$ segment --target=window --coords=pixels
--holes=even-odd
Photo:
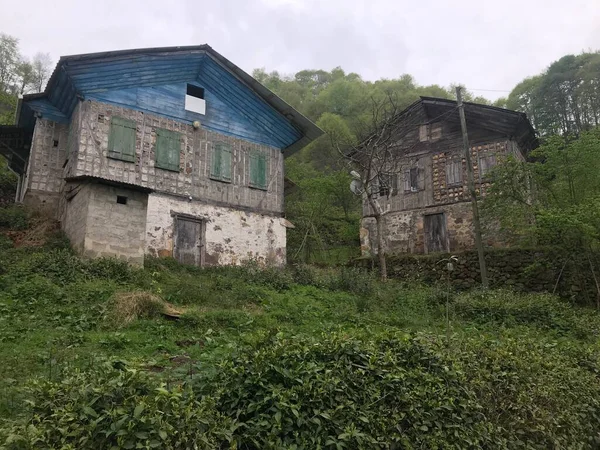
[[[232,156],[231,147],[224,143],[216,143],[213,147],[211,162],[211,170],[210,177],[213,179],[225,182],[231,182],[231,166]]]
[[[418,177],[419,173],[418,168],[414,167],[409,170],[405,171],[404,186],[404,192],[417,192],[419,189]]]
[[[185,110],[205,115],[206,111],[206,102],[204,96],[204,88],[191,84],[187,84],[185,100]]]
[[[419,139],[421,142],[434,141],[441,139],[442,135],[442,123],[436,123],[434,124],[426,124],[420,125],[419,132]]]
[[[111,121],[108,144],[108,156],[111,158],[131,162],[135,162],[135,156],[136,124],[134,121],[114,116]]]
[[[252,187],[267,190],[267,155],[263,152],[254,152],[250,154],[250,187]]]
[[[490,170],[496,165],[496,155],[488,155],[484,156],[479,156],[479,171],[480,177],[484,177],[488,175]]]
[[[454,161],[447,162],[446,167],[446,184],[449,186],[462,184],[462,163],[459,159]]]
[[[180,172],[180,160],[181,142],[179,133],[163,129],[156,129],[155,167],[167,170]]]
[[[398,190],[397,178],[396,174],[387,173],[383,173],[379,175],[378,186],[379,196],[385,196],[396,195]]]
[[[119,196],[118,194],[116,202],[119,204],[127,205],[127,197],[125,196]]]

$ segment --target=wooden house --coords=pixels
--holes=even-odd
[[[284,159],[320,135],[323,131],[238,67],[207,45],[129,50],[61,57],[44,93],[25,96],[19,103],[16,126],[0,127],[0,147],[19,177],[17,199],[57,218],[77,251],[86,256],[114,256],[136,263],[143,262],[144,255],[172,256],[184,263],[200,265],[237,264],[250,259],[279,266],[286,261],[286,223],[283,218],[284,196]]]
[[[384,212],[384,248],[391,253],[417,253],[452,252],[474,248],[474,237],[472,227],[472,212],[467,185],[466,164],[458,110],[456,101],[437,98],[422,97],[397,116],[394,122],[393,133],[394,170],[389,173],[380,173],[379,178],[377,200]],[[490,170],[509,155],[522,160],[530,150],[538,145],[535,133],[525,114],[500,108],[464,102],[476,192],[483,197],[490,185]],[[374,238],[376,229],[372,211],[366,199],[363,204],[363,218],[361,224],[361,245],[363,254],[367,255],[376,249]],[[502,245],[491,237],[487,243]]]

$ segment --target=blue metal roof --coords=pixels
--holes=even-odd
[[[228,134],[281,148],[288,154],[300,149],[323,133],[317,126],[238,67],[206,45],[199,46],[140,49],[79,55],[61,57],[44,93],[25,96],[20,106],[18,124],[24,127],[33,127],[34,117],[45,117],[58,122],[67,122],[80,99],[91,99],[143,110],[190,122],[196,119],[193,114],[185,111],[176,104],[169,108],[150,108],[144,99],[152,96],[161,88],[164,95],[170,94],[182,99],[185,91],[185,83],[192,83],[204,87],[208,98],[213,95],[215,110],[205,118],[199,117],[204,126]],[[224,121],[225,116],[234,118],[236,123],[232,124],[231,119]]]

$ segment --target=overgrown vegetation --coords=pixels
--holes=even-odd
[[[325,269],[300,264],[283,270],[255,266],[208,268],[184,267],[169,259],[150,259],[142,270],[111,259],[84,261],[74,255],[60,236],[37,246],[24,246],[6,237],[11,245],[0,246],[0,446],[9,449],[42,448],[187,448],[261,448],[589,448],[600,443],[600,348],[598,342],[600,315],[594,310],[574,308],[547,294],[522,295],[503,290],[450,295],[446,322],[446,295],[436,287],[377,281],[370,273],[353,268]]]

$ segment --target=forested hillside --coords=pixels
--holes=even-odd
[[[371,105],[391,96],[400,108],[407,106],[421,95],[450,98],[454,95],[454,87],[420,86],[409,74],[390,80],[365,81],[356,73],[347,74],[339,67],[329,72],[321,70],[304,70],[292,76],[283,76],[277,72],[267,73],[261,69],[252,74],[264,84],[318,124],[327,134],[305,148],[297,155],[286,161],[287,175],[301,187],[287,198],[287,216],[297,227],[289,232],[288,253],[292,260],[334,262],[358,251],[358,201],[349,191],[349,169],[336,148],[351,145],[371,119]],[[506,96],[493,102],[467,92],[465,100],[503,107],[527,113],[538,133],[544,138],[542,142],[554,135],[571,140],[576,139],[580,134],[597,126],[600,120],[600,52],[565,56],[552,64],[541,74],[524,79]],[[571,164],[582,168],[587,162],[573,157],[583,153],[574,151],[567,157]],[[546,151],[544,146],[537,154],[542,156]]]

